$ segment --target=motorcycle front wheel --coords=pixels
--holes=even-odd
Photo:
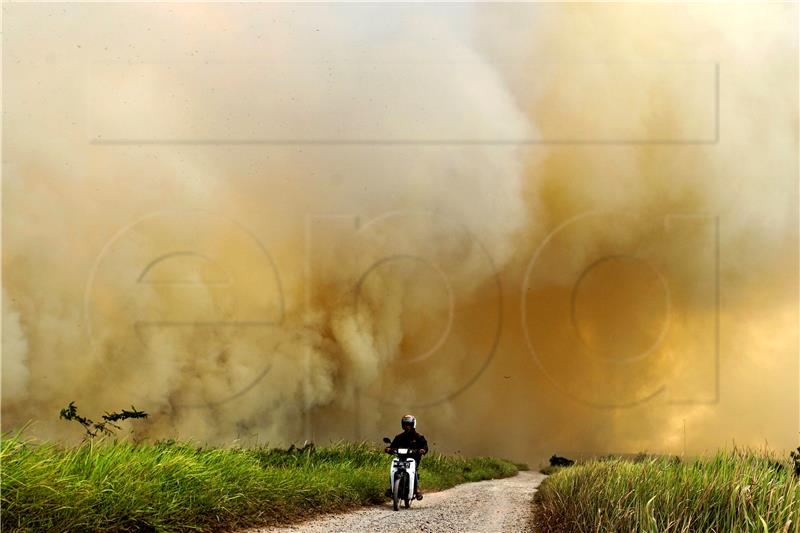
[[[405,508],[409,508],[411,501],[409,495],[410,481],[410,477],[408,473],[404,473],[403,494],[403,500]]]
[[[401,487],[401,482],[402,476],[396,476],[393,485],[393,508],[394,512],[399,510],[400,495]]]

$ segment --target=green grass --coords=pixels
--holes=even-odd
[[[566,467],[560,466],[549,465],[544,467],[540,468],[540,472],[544,474],[549,476],[554,474]]]
[[[685,463],[667,458],[651,458],[638,462],[622,459],[595,460],[558,470],[541,484],[534,501],[535,529],[544,533],[559,532],[603,532],[610,531],[691,532],[695,531],[732,532],[747,531],[800,533],[800,479],[794,475],[790,464],[764,452],[734,450],[721,452],[712,457]]]
[[[56,444],[36,444],[11,436],[0,443],[2,526],[4,531],[187,531],[231,530],[237,527],[291,522],[315,514],[347,509],[384,500],[383,492],[388,485],[389,455],[366,443],[336,443],[328,447],[304,451],[269,448],[202,448],[186,443],[137,444],[112,441],[91,441],[76,447],[63,447]],[[432,453],[423,460],[420,473],[422,490],[443,489],[462,482],[514,475],[517,471],[513,463],[499,459],[453,457]]]

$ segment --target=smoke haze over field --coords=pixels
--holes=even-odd
[[[69,440],[81,437],[56,415],[72,399],[89,415],[134,405],[152,416],[125,428],[137,438],[181,437],[213,442],[353,438],[375,439],[399,428],[399,416],[414,411],[424,432],[440,449],[537,459],[551,453],[696,452],[736,443],[795,447],[800,418],[798,379],[797,5],[570,5],[17,4],[4,7],[2,430],[34,420],[33,435]]]

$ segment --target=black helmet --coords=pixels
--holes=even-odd
[[[416,428],[416,418],[412,415],[408,414],[404,416],[403,416],[401,420],[401,428],[402,426],[405,430],[404,426],[410,424],[415,430]]]

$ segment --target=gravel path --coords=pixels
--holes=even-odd
[[[342,532],[398,533],[415,532],[458,532],[483,533],[520,532],[530,531],[531,498],[545,475],[537,472],[520,472],[516,477],[463,484],[441,492],[426,493],[423,500],[413,502],[410,509],[401,508],[397,513],[392,510],[391,502],[343,514],[329,515],[323,518],[281,528],[252,529],[246,533],[275,533],[282,532],[323,533]]]

